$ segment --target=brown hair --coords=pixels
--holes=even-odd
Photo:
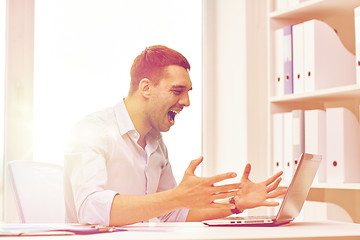
[[[159,45],[154,45],[146,48],[140,55],[136,57],[131,68],[130,72],[131,78],[130,89],[130,93],[135,92],[138,88],[139,83],[143,78],[147,78],[151,81],[156,85],[161,77],[163,69],[168,66],[172,65],[176,65],[182,67],[188,71],[190,70],[190,65],[186,58],[180,53],[176,51],[165,46]]]

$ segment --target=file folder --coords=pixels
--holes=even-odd
[[[293,92],[296,93],[303,93],[305,88],[304,83],[304,25],[305,24],[301,23],[300,24],[294,25],[292,30],[293,36]]]
[[[326,139],[327,172],[327,182],[332,183],[360,183],[360,125],[357,116],[346,108],[338,107],[340,108],[326,108]]]
[[[283,171],[283,141],[283,113],[274,113],[272,119],[272,167],[272,171],[275,175],[276,172]]]
[[[106,226],[97,225],[65,224],[49,224],[43,223],[45,224],[0,224],[0,237],[20,236],[27,237],[34,236],[32,237],[49,236],[74,235],[91,235],[96,234],[116,232],[123,231],[128,231],[123,228],[119,228],[111,226],[110,227]]]
[[[276,9],[277,11],[286,9],[288,6],[288,0],[276,0]]]
[[[360,84],[360,7],[356,7],[358,8],[355,8],[355,33],[356,51],[356,66],[357,80],[357,84]]]
[[[305,2],[307,0],[288,0],[288,3],[289,7],[295,7],[301,3],[301,2]]]
[[[284,142],[283,146],[284,156],[284,172],[283,176],[284,178],[284,182],[290,182],[292,178],[294,170],[294,166],[293,155],[294,157],[293,150],[293,113],[291,112],[288,112],[284,113],[284,119],[283,130],[284,136],[283,140]]]
[[[292,35],[292,25],[288,25],[283,28],[284,34],[283,42],[284,44],[284,85],[285,89],[284,93],[287,94],[292,94],[293,92],[293,56]]]
[[[305,152],[308,152],[312,154],[322,155],[322,161],[320,164],[318,172],[315,177],[314,182],[321,183],[325,183],[326,181],[326,122],[326,111],[318,109],[313,110],[306,110],[305,113]]]
[[[283,36],[283,30],[282,28],[275,31],[275,75],[274,80],[275,90],[275,94],[276,96],[280,96],[284,95],[284,57]]]
[[[344,47],[334,29],[322,21],[316,20],[312,20],[304,22],[304,49],[305,85],[305,91],[309,92],[310,91],[347,85],[354,84],[356,80],[355,56]]]
[[[300,1],[301,0],[288,0],[288,5],[290,8],[295,7],[297,6],[295,5],[298,5]]]
[[[299,156],[304,152],[305,148],[305,135],[304,114],[304,110],[293,110],[292,113],[292,132],[293,146],[292,167],[292,171],[291,176],[294,173],[296,168],[299,161]]]

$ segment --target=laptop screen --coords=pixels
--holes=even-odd
[[[298,216],[305,201],[309,191],[314,178],[319,167],[320,163],[322,159],[321,155],[316,155],[305,153],[303,153],[300,158],[299,163],[297,167],[292,180],[285,195],[282,203],[276,218],[276,222],[286,222],[293,219]]]

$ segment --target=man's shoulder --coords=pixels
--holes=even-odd
[[[89,137],[93,135],[98,137],[106,135],[113,130],[114,127],[116,123],[116,119],[113,108],[109,107],[110,108],[103,109],[89,114],[85,116],[76,123],[73,128],[71,132],[73,136],[87,136]]]
[[[116,131],[116,122],[112,108],[108,108],[89,114],[85,116],[75,124],[70,133],[66,145],[71,147],[76,146],[84,144],[103,145],[115,138],[114,137],[114,128]]]
[[[116,119],[114,111],[114,107],[108,107],[89,114],[83,117],[78,123],[79,124],[91,124],[100,125],[104,124],[106,125],[110,123]]]

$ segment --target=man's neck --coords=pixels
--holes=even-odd
[[[143,103],[135,97],[133,96],[129,96],[129,95],[124,99],[124,103],[128,113],[134,126],[136,130],[140,135],[138,142],[139,145],[143,148],[145,148],[146,144],[146,135],[151,131],[151,127],[146,123],[146,119],[145,112],[143,108]]]

